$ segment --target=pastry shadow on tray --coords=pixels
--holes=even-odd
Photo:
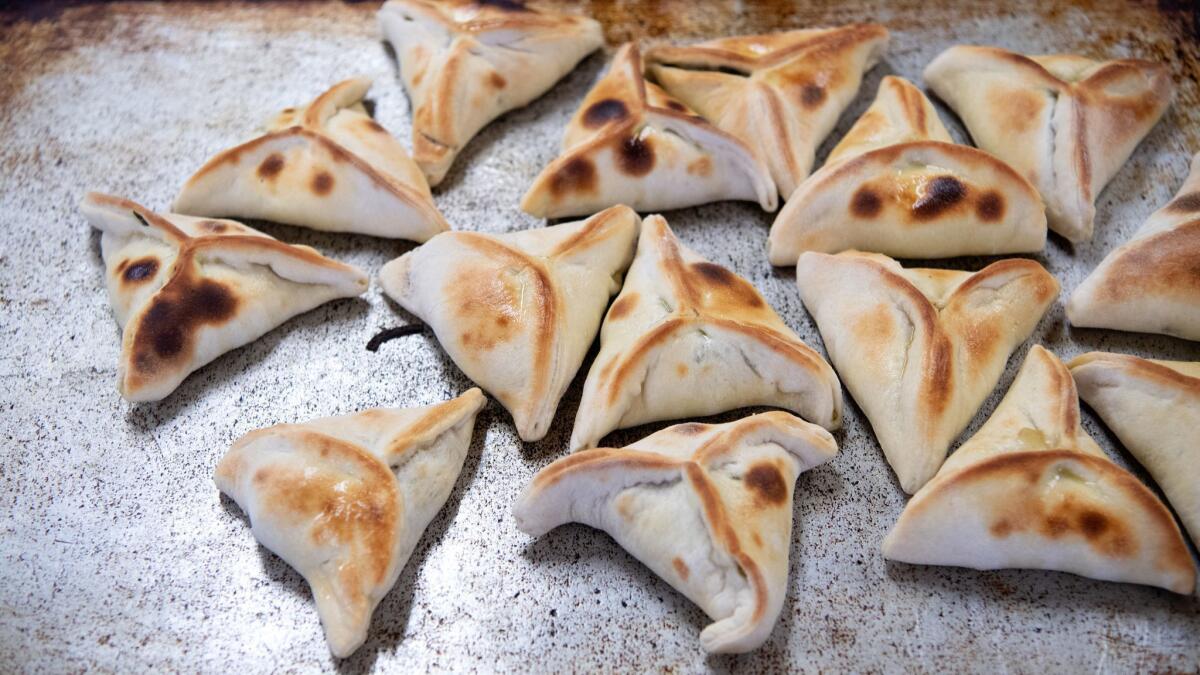
[[[279,367],[271,364],[272,354],[281,342],[296,333],[302,334],[319,330],[338,331],[358,331],[370,309],[370,303],[360,297],[332,300],[322,307],[291,318],[252,342],[224,353],[189,375],[172,393],[162,400],[151,402],[130,403],[125,413],[126,424],[142,432],[149,432],[190,411],[194,406],[205,402],[207,389],[227,384],[235,388],[230,394],[236,394],[237,380],[250,370]],[[122,334],[117,329],[114,339],[120,342]]]
[[[1051,614],[1076,611],[1092,611],[1118,608],[1125,617],[1136,614],[1150,616],[1165,607],[1174,613],[1188,614],[1200,611],[1200,597],[1194,595],[1181,595],[1159,588],[1091,579],[1065,572],[1030,569],[979,570],[948,566],[918,565],[886,560],[885,567],[888,581],[908,590],[924,594],[953,594],[961,604],[983,606],[1023,606],[1040,608]]]

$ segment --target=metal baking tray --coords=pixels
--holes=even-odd
[[[336,662],[329,654],[307,586],[300,576],[254,541],[243,513],[212,484],[213,466],[235,438],[254,428],[383,405],[404,406],[439,402],[471,386],[427,332],[386,343],[374,354],[364,346],[380,330],[413,320],[373,287],[364,298],[326,304],[200,370],[162,403],[129,405],[114,390],[119,334],[108,305],[97,239],[76,208],[85,189],[102,189],[162,209],[193,170],[215,152],[252,137],[266,115],[309,99],[334,82],[358,72],[374,76],[375,115],[407,145],[410,116],[393,57],[374,24],[377,4],[251,3],[57,3],[0,9],[0,426],[0,670],[48,671],[687,671],[1192,671],[1200,668],[1200,598],[1039,571],[986,572],[885,563],[879,545],[906,501],[859,410],[849,402],[838,458],[798,479],[788,600],[767,644],[751,654],[705,658],[697,640],[708,618],[602,533],[573,524],[534,541],[515,529],[510,506],[535,471],[564,453],[586,366],[565,397],[551,434],[539,444],[520,443],[506,413],[493,401],[481,415],[465,468],[446,506],[431,524],[396,585],[375,613],[367,643],[350,659]],[[1200,62],[1196,10],[1190,3],[824,1],[814,2],[579,2],[605,24],[610,44],[629,39],[681,41],[785,28],[878,20],[892,31],[892,46],[820,153],[821,158],[873,98],[881,76],[894,72],[915,80],[932,56],[954,43],[993,44],[1028,53],[1071,52],[1098,57],[1137,56],[1169,62],[1179,91],[1174,105],[1100,197],[1095,240],[1072,247],[1055,235],[1038,257],[1069,290],[1175,191],[1200,140]],[[491,124],[466,147],[435,199],[456,228],[498,232],[539,226],[516,206],[535,174],[556,155],[563,127],[608,58],[597,53],[540,100]],[[822,343],[797,294],[793,271],[769,266],[764,245],[772,216],[749,204],[721,203],[666,214],[679,236],[700,253],[750,279],[811,346]],[[967,434],[987,417],[1032,343],[1043,343],[1062,357],[1100,348],[1162,358],[1200,360],[1200,346],[1171,338],[1069,328],[1059,302],[1020,351]],[[265,231],[374,272],[413,244],[266,224]],[[1088,410],[1083,424],[1116,461],[1147,477]],[[608,444],[630,443],[662,425],[620,431]],[[986,259],[956,259],[931,265],[978,270]],[[961,141],[962,127],[942,108],[943,117]]]

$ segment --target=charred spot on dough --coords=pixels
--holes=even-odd
[[[655,163],[655,154],[653,146],[649,138],[642,138],[638,136],[629,136],[620,141],[617,150],[617,157],[619,169],[624,173],[633,176],[643,176],[651,171]]]
[[[674,557],[672,561],[672,565],[677,574],[683,581],[687,581],[690,573],[689,569],[685,562],[679,557]]]
[[[569,192],[590,192],[596,189],[597,178],[595,166],[588,158],[576,157],[564,164],[551,178],[549,186],[550,191],[554,196],[559,196]]]
[[[980,196],[976,202],[976,212],[978,217],[985,222],[994,222],[1000,220],[1004,213],[1004,201],[1002,195],[993,190],[989,190]]]
[[[762,308],[765,303],[754,288],[749,284],[724,267],[707,261],[689,264],[689,268],[691,272],[701,278],[708,287],[716,289],[724,295],[724,299],[730,299],[734,302],[754,308]]]
[[[686,106],[680,102],[675,100],[667,100],[667,107],[672,110],[685,113],[689,111]]]
[[[1167,209],[1171,211],[1187,213],[1200,212],[1200,192],[1193,192],[1178,196],[1167,205]]]
[[[507,80],[499,73],[494,71],[489,75],[488,82],[493,88],[500,89],[504,88],[507,84]]]
[[[915,201],[912,206],[912,214],[920,219],[931,219],[939,216],[958,205],[966,197],[967,189],[965,185],[955,177],[943,175],[935,178],[926,184],[924,194]]]
[[[327,195],[333,190],[334,180],[333,175],[326,171],[319,171],[313,176],[311,186],[313,192],[321,197]]]
[[[853,214],[861,218],[874,218],[881,212],[883,203],[881,197],[873,189],[868,186],[861,186],[854,194],[851,200],[850,209]]]
[[[123,281],[129,283],[136,283],[144,281],[153,277],[159,269],[159,263],[157,259],[153,257],[148,257],[132,261],[123,261],[118,267]]]
[[[268,180],[275,178],[282,170],[284,166],[284,160],[281,154],[273,153],[262,161],[258,167],[257,172],[259,177]]]
[[[754,493],[757,502],[761,505],[779,505],[785,502],[788,496],[787,486],[778,468],[771,463],[760,463],[753,466],[744,476],[745,485]]]
[[[140,320],[134,346],[134,363],[137,370],[152,371],[156,362],[177,359],[189,350],[199,328],[205,325],[225,323],[235,315],[239,302],[230,289],[218,282],[206,279],[195,281],[185,277],[160,292]]]
[[[583,125],[588,128],[597,128],[611,121],[624,120],[628,115],[628,107],[621,101],[616,99],[608,98],[596,102],[587,108],[583,118]]]
[[[630,313],[636,305],[639,297],[636,292],[632,292],[624,294],[615,301],[609,310],[608,315],[608,320],[615,320],[620,319]]]
[[[821,86],[811,83],[803,86],[800,96],[801,102],[806,108],[814,108],[823,102],[826,96],[825,90]]]

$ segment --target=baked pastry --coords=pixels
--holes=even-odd
[[[1004,399],[981,429],[948,458],[936,476],[912,498],[882,545],[886,559],[917,564],[948,565],[979,569],[1026,568],[1064,571],[1098,579],[1160,586],[1177,593],[1190,594],[1195,586],[1194,564],[1175,522],[1162,502],[1133,476],[1113,463],[1080,427],[1078,401],[1070,373],[1054,355],[1035,344]]]
[[[460,150],[486,125],[509,110],[523,107],[549,90],[556,82],[573,70],[585,56],[605,44],[600,23],[587,17],[528,8],[521,0],[484,1],[454,0],[388,0],[377,14],[385,39],[393,45],[412,110],[414,158],[432,186],[440,183]]]
[[[769,239],[769,258],[774,265],[793,265],[801,252],[810,250],[831,253],[854,249],[907,258],[933,258],[1041,251],[1047,230],[1044,206],[1035,188],[1000,160],[975,148],[954,144],[930,102],[919,89],[900,77],[888,76],[882,79],[876,100],[829,155],[825,166],[803,183],[788,200],[772,226]]]
[[[1159,361],[1112,353],[1092,352],[1075,358],[1068,364],[1081,398],[1093,409],[1116,434],[1123,444],[1151,474],[1179,516],[1194,543],[1200,547],[1200,483],[1195,479],[1200,466],[1200,445],[1195,438],[1200,425],[1200,362]]]
[[[361,295],[368,287],[368,277],[357,268],[326,258],[309,247],[285,244],[235,221],[194,218],[177,214],[157,214],[133,202],[93,191],[84,198],[80,209],[93,227],[100,230],[110,301],[118,324],[123,328],[121,356],[118,366],[118,389],[123,397],[134,402],[160,400],[170,394],[188,375],[224,353],[251,342],[291,318],[331,300]]]
[[[781,195],[787,198],[811,171],[817,149],[836,124],[839,117],[856,96],[865,72],[875,65],[886,50],[890,34],[882,25],[867,24],[723,38],[688,46],[661,46],[647,51],[650,75],[670,93],[725,131],[741,139],[765,160]]]
[[[711,415],[744,407],[762,405],[788,409],[825,428],[836,429],[841,423],[842,403],[841,388],[832,368],[788,327],[747,280],[703,258],[679,242],[663,217],[654,214],[643,221],[636,254],[619,297],[608,310],[601,332],[600,350],[587,376],[570,443],[571,450],[592,447],[613,430],[656,421]]]
[[[513,508],[519,529],[536,537],[572,520],[600,529],[715,620],[699,636],[707,652],[734,653],[754,650],[767,639],[779,615],[786,592],[795,482],[798,475],[833,458],[838,447],[829,432],[778,410],[719,425],[684,423],[659,431],[623,449],[591,449],[561,459],[539,471]]]
[[[379,276],[386,294],[431,326],[443,347],[465,374],[496,397],[511,412],[520,436],[525,442],[543,439],[554,417],[559,402],[593,342],[610,298],[619,290],[621,278],[632,259],[640,221],[634,212],[626,206],[615,206],[584,221],[499,235],[470,232],[449,232],[385,265]]]
[[[373,612],[381,599],[390,591],[429,522],[443,506],[457,480],[469,448],[476,415],[487,401],[478,389],[472,389],[454,400],[422,408],[379,408],[297,424],[281,424],[248,433],[237,440],[217,466],[214,478],[218,489],[234,500],[248,515],[255,538],[303,575],[311,588],[330,649],[336,657],[348,657],[364,642]]]
[[[935,474],[953,440],[960,434],[995,387],[1013,350],[1028,337],[1059,292],[1058,282],[1038,263],[1020,258],[998,261],[975,273],[949,270],[905,268],[883,255],[850,252],[834,255],[806,251],[800,257],[795,271],[803,303],[814,318],[830,358],[849,391],[870,422],[885,455],[905,492],[914,493]]]
[[[715,128],[653,84],[644,81],[640,52],[634,43],[619,48],[607,73],[591,90],[568,126],[563,139],[563,153],[541,172],[523,198],[521,208],[532,215],[547,218],[592,214],[612,204],[624,203],[641,212],[679,208],[721,200],[756,200],[764,210],[772,211],[778,206],[776,190],[766,166],[739,140]]]
[[[961,117],[977,146],[1007,162],[1038,188],[1045,202],[1049,227],[1074,243],[1092,238],[1096,198],[1167,109],[1175,92],[1167,66],[1131,58],[1101,62],[1071,55],[1026,56],[992,47],[954,46],[941,53],[923,72],[930,88]]]
[[[361,103],[372,81],[362,77],[340,82],[305,107],[285,109],[268,124],[267,134],[214,156],[187,181],[174,201],[173,210],[183,214],[263,219],[315,229],[422,241],[450,228],[435,206],[426,182],[397,140],[367,115]]]
[[[1109,253],[1072,293],[1066,308],[1068,320],[1075,326],[1166,334],[1192,340],[1200,340],[1200,153],[1192,161],[1190,173],[1174,199],[1149,217],[1128,242]]]

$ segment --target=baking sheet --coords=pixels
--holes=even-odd
[[[0,428],[0,670],[100,671],[634,670],[1083,671],[1200,669],[1200,600],[1158,590],[1038,571],[983,572],[885,563],[879,545],[906,501],[863,418],[849,398],[838,458],[798,479],[788,598],[770,640],[752,655],[705,657],[697,639],[708,618],[602,533],[572,524],[534,541],[515,529],[510,505],[535,471],[564,453],[586,366],[568,391],[549,437],[535,444],[520,443],[505,412],[494,401],[481,413],[469,457],[450,500],[428,529],[395,587],[377,609],[366,644],[349,660],[332,660],[303,578],[256,543],[240,510],[213,488],[211,471],[232,440],[251,429],[371,407],[423,405],[447,399],[471,386],[427,333],[389,342],[372,354],[364,346],[377,331],[413,320],[373,287],[364,298],[326,304],[198,371],[161,404],[128,405],[114,390],[120,334],[108,307],[98,240],[75,208],[86,189],[101,189],[162,210],[191,172],[213,153],[254,136],[267,115],[309,99],[349,74],[372,75],[376,118],[408,145],[409,113],[393,57],[376,32],[373,4],[69,4],[19,6],[0,13]],[[605,22],[610,42],[633,38],[689,40],[752,31],[875,20],[891,28],[893,44],[820,154],[825,153],[869,103],[883,74],[897,73],[916,80],[930,58],[952,43],[983,43],[1034,53],[1065,51],[1100,57],[1139,56],[1170,62],[1179,91],[1176,103],[1099,198],[1096,239],[1073,248],[1054,235],[1039,259],[1069,290],[1175,191],[1200,140],[1196,17],[1190,5],[902,2],[793,3],[591,2],[578,5]],[[561,131],[608,57],[594,54],[547,95],[490,125],[466,147],[435,197],[454,227],[501,233],[540,225],[516,207],[530,181],[556,154]],[[721,203],[666,214],[679,236],[703,255],[748,277],[811,346],[822,343],[795,290],[793,271],[768,265],[764,246],[771,217],[749,204]],[[1018,353],[966,435],[975,431],[1005,391],[1030,344],[1041,342],[1065,358],[1094,349],[1200,361],[1200,346],[1175,339],[1069,328],[1059,302]],[[266,224],[264,231],[375,272],[413,244]],[[1088,410],[1083,425],[1121,465],[1132,461]],[[666,424],[617,432],[607,444],[624,445]],[[955,259],[934,265],[978,270],[986,259]],[[962,127],[941,109],[959,139]]]

